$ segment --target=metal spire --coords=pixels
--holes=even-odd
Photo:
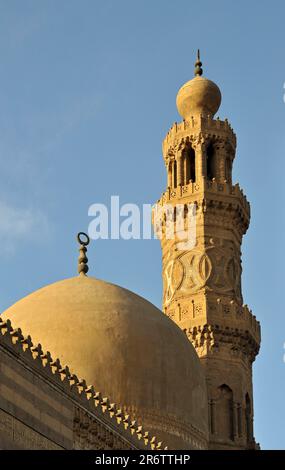
[[[78,267],[78,271],[79,275],[86,275],[89,269],[87,264],[88,260],[87,255],[86,257],[87,248],[86,248],[90,242],[90,238],[87,234],[83,232],[79,232],[77,236],[77,240],[80,245],[79,250]],[[84,239],[81,238],[83,237]]]
[[[201,68],[202,64],[202,62],[200,60],[200,51],[198,48],[197,53],[197,58],[195,63],[195,67],[194,74],[196,76],[201,76],[203,73],[203,69]]]

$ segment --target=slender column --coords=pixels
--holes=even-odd
[[[228,156],[227,165],[227,171],[226,178],[229,183],[232,184],[232,161],[230,157],[231,156]]]
[[[177,186],[181,186],[183,183],[182,177],[183,175],[183,170],[182,163],[183,165],[182,157],[182,153],[180,150],[177,154]]]
[[[212,433],[212,419],[211,406],[211,402],[213,401],[209,400],[208,401],[208,418],[209,432]]]
[[[217,176],[219,181],[224,182],[224,181],[226,178],[226,157],[227,157],[226,153],[226,149],[222,146],[221,147],[220,145],[219,150],[217,150]]]
[[[238,436],[238,407],[237,403],[233,403],[233,434],[234,440],[236,440]]]
[[[171,171],[172,177],[172,188],[175,188],[175,162],[173,159],[171,163],[172,173]]]
[[[215,434],[216,431],[215,426],[215,418],[216,420],[215,411],[215,404],[214,400],[210,400],[210,414],[211,432],[213,434]]]
[[[242,408],[241,404],[238,404],[238,410],[237,408],[238,418],[238,433],[239,437],[241,437],[243,433],[242,428]]]
[[[168,187],[171,187],[172,181],[172,165],[170,160],[167,165],[167,181]]]
[[[200,143],[195,146],[195,166],[196,182],[200,181],[202,177],[206,177],[206,164],[205,145],[202,143]]]
[[[187,162],[188,157],[187,152],[184,156],[183,162],[184,170],[184,185],[187,185],[189,181],[189,174],[188,170],[189,166],[189,162]]]

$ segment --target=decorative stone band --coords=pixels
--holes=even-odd
[[[158,450],[167,449],[162,442],[158,442],[156,437],[149,434],[136,420],[132,420],[119,408],[107,398],[102,396],[93,386],[87,385],[85,379],[79,379],[76,375],[71,373],[67,365],[63,367],[58,359],[53,359],[48,351],[44,353],[41,344],[34,345],[30,336],[24,336],[20,328],[16,329],[13,328],[10,320],[4,321],[0,318],[0,346],[12,350],[24,361],[31,365],[36,369],[37,373],[42,373],[45,377],[48,373],[52,381],[58,386],[74,398],[79,405],[92,415],[96,417],[117,435],[118,438],[122,438],[131,449],[147,449]]]
[[[187,198],[190,195],[202,193],[205,194],[210,193],[208,194],[228,196],[232,198],[238,198],[242,206],[249,212],[250,210],[250,206],[248,201],[238,183],[234,185],[227,182],[219,183],[214,179],[211,181],[207,181],[204,177],[200,183],[190,182],[189,184],[178,187],[173,189],[169,188],[163,193],[161,199],[157,201],[162,204],[167,203],[172,200],[175,199]]]
[[[252,363],[259,351],[260,345],[260,332],[259,325],[255,320],[258,331],[255,330],[255,324],[252,329],[233,328],[223,325],[213,325],[205,324],[186,329],[184,331],[192,343],[196,350],[200,351],[199,357],[200,356],[214,348],[218,351],[223,345],[234,354],[242,355],[245,360],[249,360]]]
[[[238,305],[233,299],[228,303],[223,303],[221,299],[217,297],[216,301],[208,302],[206,305],[208,315],[218,315],[219,320],[228,332],[229,327],[231,330],[238,331],[238,328],[248,333],[252,336],[255,343],[259,345],[261,340],[261,332],[260,323],[246,304],[241,306]],[[178,304],[173,307],[165,309],[165,314],[178,324],[181,320],[183,321],[189,317],[191,310],[187,308],[183,307],[181,313],[181,306]],[[198,322],[197,325],[194,325],[186,332],[192,335],[198,333],[196,332],[202,333],[206,331],[210,333],[209,337],[211,337],[217,326],[215,319],[215,324],[213,321],[213,327],[207,323],[203,324]],[[193,299],[192,306],[193,309],[193,305],[196,311],[196,317],[204,313],[202,305],[198,300],[197,304]]]
[[[215,181],[207,181],[203,178],[199,183],[190,182],[188,185],[181,186],[174,189],[168,188],[157,202],[157,208],[162,210],[166,206],[170,204],[175,207],[176,205],[184,204],[186,213],[189,204],[195,204],[197,216],[200,212],[209,214],[213,214],[215,223],[221,219],[223,228],[228,223],[230,229],[233,226],[232,221],[234,217],[236,221],[234,225],[236,230],[242,235],[246,232],[249,225],[250,215],[250,206],[239,184],[232,185],[229,183],[218,183]]]
[[[208,442],[203,433],[195,426],[191,423],[187,423],[177,419],[177,417],[170,415],[163,417],[155,410],[148,411],[144,410],[143,417],[144,415],[144,421],[147,427],[149,421],[150,426],[154,426],[161,431],[166,434],[172,434],[172,436],[178,435],[180,439],[183,438],[183,441],[187,443],[187,449],[202,450],[208,449]],[[133,415],[133,410],[126,408],[125,411]]]

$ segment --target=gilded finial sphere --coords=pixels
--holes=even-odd
[[[193,116],[201,115],[213,117],[219,109],[221,102],[221,93],[219,87],[212,81],[202,76],[203,71],[201,67],[202,63],[200,60],[200,53],[198,49],[197,59],[195,65],[195,77],[191,80],[185,83],[180,89],[177,94],[176,103],[179,114],[181,115],[183,119],[188,120]]]

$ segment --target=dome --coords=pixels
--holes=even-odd
[[[221,103],[221,94],[220,90],[216,84],[205,77],[197,76],[184,84],[178,92],[176,102],[179,114],[186,120],[196,115],[213,116],[218,110]]]
[[[33,342],[42,344],[44,350],[50,351],[53,358],[59,358],[62,365],[68,365],[70,370],[112,401],[123,407],[125,411],[143,423],[144,428],[163,441],[171,449],[189,449],[206,445],[208,428],[207,419],[207,396],[205,379],[201,364],[191,343],[177,325],[153,305],[141,297],[121,287],[90,277],[81,275],[76,277],[60,281],[40,289],[17,302],[3,313],[3,317],[11,320],[14,327],[20,327],[25,335],[31,335]]]

